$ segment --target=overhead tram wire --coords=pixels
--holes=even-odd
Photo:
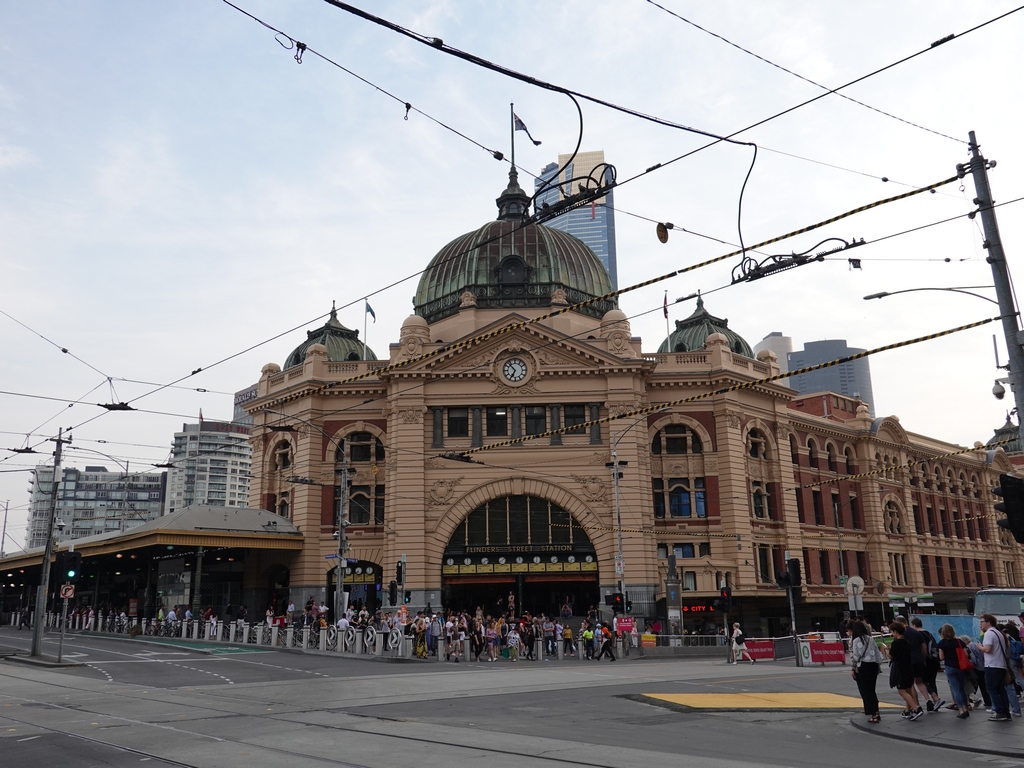
[[[932,134],[963,144],[968,143],[963,140],[902,118],[841,93],[774,62],[706,28],[653,0],[645,0],[650,4],[670,15],[706,34],[711,36],[742,52],[807,83],[824,90],[829,94],[834,94],[853,103],[899,122]]]
[[[50,339],[19,320],[4,310],[0,310],[0,314],[2,314],[31,333],[37,336],[63,353],[71,357],[102,376],[109,381],[110,376],[73,353],[67,348]]]
[[[646,415],[679,405],[698,401],[719,395],[726,394],[751,388],[794,376],[846,363],[886,351],[902,348],[978,327],[1002,319],[1002,316],[996,316],[908,340],[897,342],[822,363],[714,390],[701,394],[678,399],[634,410],[617,415],[586,421],[568,428],[562,428],[469,449],[460,453],[465,457],[482,452],[524,443],[533,440],[561,434],[631,417]],[[448,458],[443,455],[437,458]]]
[[[519,322],[445,346],[425,354],[336,382],[332,382],[282,398],[275,399],[262,407],[271,407],[322,392],[331,388],[351,383],[396,370],[535,324],[559,315],[603,301],[727,259],[739,255],[744,251],[763,247],[819,228],[876,207],[917,195],[959,180],[956,175],[933,184],[864,205],[830,218],[755,244],[749,248],[724,254],[605,294],[543,314],[533,319]]]

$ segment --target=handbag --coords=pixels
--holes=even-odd
[[[899,683],[899,679],[898,668],[895,664],[890,661],[889,682],[889,688],[896,688]]]
[[[958,645],[956,651],[959,670],[968,671],[974,668],[966,648],[963,643],[964,642],[958,640]]]

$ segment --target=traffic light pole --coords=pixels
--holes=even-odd
[[[787,586],[787,591],[791,621],[791,628],[793,636],[794,648],[794,653],[796,661],[796,666],[802,666],[797,630],[795,608],[795,603],[792,583]]]
[[[45,622],[48,589],[50,573],[50,561],[53,554],[54,544],[54,532],[56,517],[56,502],[61,479],[60,473],[61,469],[62,446],[64,442],[61,428],[56,439],[56,449],[54,453],[54,471],[44,553],[41,565],[40,582],[37,589],[31,649],[30,656],[35,657],[42,656],[43,631]]]
[[[335,579],[336,585],[334,621],[336,625],[347,612],[347,596],[344,590],[344,576],[347,566],[347,561],[346,557],[348,548],[346,533],[348,509],[348,466],[347,439],[342,439],[342,466],[339,472],[341,476],[341,507],[339,511],[337,536],[338,540],[338,548]]]
[[[995,162],[987,161],[981,153],[974,131],[969,133],[969,145],[972,157],[968,168],[973,178],[977,197],[974,202],[978,206],[985,238],[984,246],[988,253],[986,261],[990,264],[1002,322],[1009,361],[1008,370],[1018,418],[1018,434],[1024,446],[1024,435],[1021,431],[1021,425],[1024,418],[1024,353],[1019,336],[1020,331],[1007,264],[994,211],[993,201],[986,169],[995,166]],[[958,173],[964,174],[966,170],[961,164],[957,166]]]

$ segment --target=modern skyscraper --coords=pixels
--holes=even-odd
[[[167,497],[167,514],[198,504],[217,506],[248,507],[248,495],[251,451],[248,441],[250,426],[228,422],[202,420],[197,424],[184,424],[181,432],[175,433],[172,451],[172,468]]]
[[[564,213],[546,222],[547,226],[566,232],[582,240],[599,258],[609,272],[613,286],[617,288],[617,266],[613,190],[603,197],[599,198],[590,205]],[[535,180],[535,191],[544,190],[535,198],[538,209],[545,203],[552,205],[578,190],[578,186],[569,184],[570,179],[588,176],[605,161],[603,150],[578,153],[556,180],[554,176],[572,157],[568,154],[560,154],[557,163],[551,163],[543,168],[539,178]]]
[[[875,417],[875,411],[869,363],[866,358],[857,360],[811,372],[789,377],[790,385],[800,393],[811,393],[829,391],[844,395],[851,398],[858,398],[866,403],[871,416]],[[865,351],[858,348],[850,348],[845,340],[823,340],[805,343],[804,349],[788,353],[788,370],[793,370],[826,362]]]
[[[792,338],[788,336],[784,336],[781,332],[771,332],[762,341],[757,343],[753,348],[755,355],[766,350],[773,352],[776,355],[781,374],[789,371],[788,360],[788,356],[793,350]],[[791,387],[793,386],[789,379],[782,379],[778,383]]]
[[[143,524],[160,516],[166,490],[167,472],[133,473],[118,471],[111,472],[104,466],[86,466],[84,472],[72,467],[63,468],[56,509],[57,517],[65,523],[65,528],[56,535],[59,540],[75,539],[115,531],[125,531]],[[26,545],[29,548],[45,546],[51,499],[53,466],[38,466],[33,471],[30,504],[29,528]]]

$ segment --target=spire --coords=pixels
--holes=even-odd
[[[517,170],[513,164],[509,172],[509,184],[496,201],[499,210],[498,221],[518,221],[528,216],[529,197],[519,185]]]

